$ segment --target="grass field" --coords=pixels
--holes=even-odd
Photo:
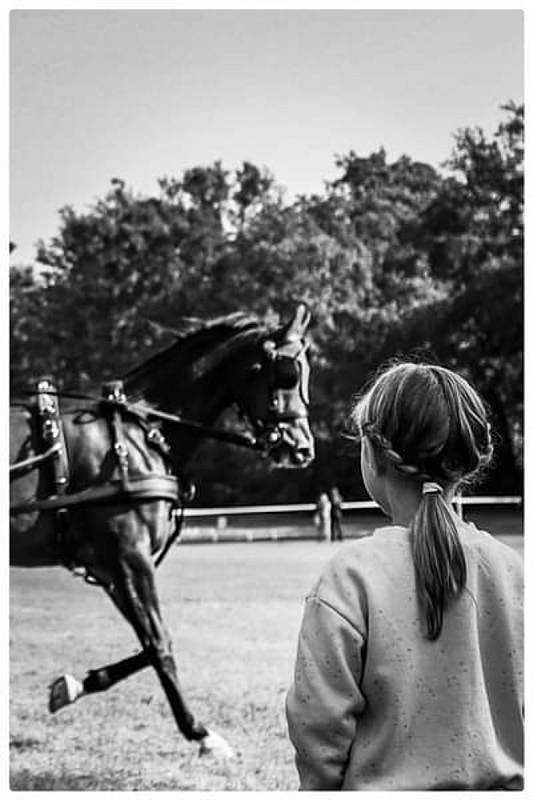
[[[173,637],[175,653],[184,693],[200,720],[226,737],[238,754],[233,763],[198,756],[196,747],[179,736],[157,680],[149,669],[104,693],[86,698],[52,716],[47,711],[48,683],[66,670],[82,678],[87,670],[127,656],[138,648],[133,634],[102,592],[61,569],[11,570],[10,681],[10,784],[12,790],[243,790],[280,791],[297,789],[297,780],[284,715],[284,700],[292,675],[296,639],[305,595],[322,564],[340,546],[310,541],[267,542],[182,545],[172,549],[159,571],[158,582],[165,619]],[[504,529],[505,539],[520,550],[523,538]]]

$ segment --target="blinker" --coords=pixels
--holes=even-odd
[[[282,390],[289,390],[294,388],[297,386],[299,379],[299,370],[297,365],[293,359],[279,355],[275,364],[275,381],[276,387]]]

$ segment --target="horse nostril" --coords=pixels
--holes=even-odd
[[[307,463],[312,460],[313,455],[310,448],[301,448],[296,451],[295,455],[295,459],[297,463],[302,464]]]
[[[270,445],[274,445],[278,443],[281,437],[280,438],[280,433],[275,430],[268,433],[268,442]]]

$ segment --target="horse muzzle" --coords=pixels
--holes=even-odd
[[[296,419],[292,424],[280,423],[265,434],[265,445],[267,454],[276,468],[305,468],[313,461],[315,453],[314,448],[314,440],[306,417]]]

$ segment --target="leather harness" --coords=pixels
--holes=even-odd
[[[76,507],[117,502],[122,500],[131,503],[159,500],[170,501],[174,510],[183,506],[188,496],[175,475],[154,472],[144,475],[130,474],[128,456],[123,426],[125,412],[132,413],[127,403],[120,380],[105,384],[102,389],[102,413],[107,417],[111,433],[112,449],[118,468],[118,478],[101,485],[94,485],[80,491],[69,493],[70,473],[68,453],[58,401],[58,393],[51,377],[43,377],[37,383],[34,392],[38,428],[44,451],[10,466],[10,480],[16,479],[34,469],[48,467],[54,489],[49,497],[41,499],[34,499],[11,506],[10,516],[40,512],[56,511],[63,540],[67,510]],[[169,458],[170,450],[159,430],[149,427],[144,418],[133,412],[133,416],[146,432],[148,443],[159,450],[165,458]],[[176,529],[158,558],[157,564],[179,534],[181,525],[176,525]]]

